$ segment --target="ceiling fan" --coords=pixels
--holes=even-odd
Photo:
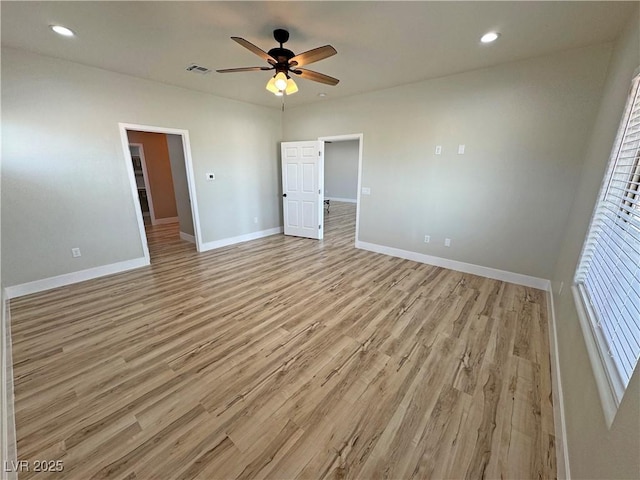
[[[300,67],[325,59],[338,53],[333,46],[327,45],[313,49],[297,55],[282,46],[289,40],[289,31],[282,29],[276,29],[273,33],[274,39],[281,45],[266,52],[250,42],[240,37],[230,37],[235,41],[266,61],[271,66],[255,67],[246,67],[216,70],[220,73],[226,73],[275,70],[275,74],[267,84],[266,89],[278,96],[293,94],[298,91],[298,87],[290,75],[292,73],[306,79],[333,86],[338,84],[339,80],[324,74]]]

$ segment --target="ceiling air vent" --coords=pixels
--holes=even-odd
[[[202,74],[206,74],[211,72],[211,69],[195,64],[190,64],[186,69],[187,71]]]

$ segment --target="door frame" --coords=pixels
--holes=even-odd
[[[141,143],[137,143],[133,142],[128,145],[139,148],[143,180],[145,187],[148,205],[149,205],[149,213],[152,225],[156,224],[155,214],[154,212],[153,203],[149,181],[149,176],[146,164],[144,153],[144,145]],[[134,174],[135,177],[135,171]]]
[[[351,134],[328,136],[318,137],[318,140],[324,142],[338,142],[343,141],[358,140],[359,147],[358,150],[358,164],[357,185],[356,208],[355,242],[353,246],[357,246],[359,242],[360,209],[362,174],[363,152],[363,133],[357,133],[355,134]],[[323,164],[323,169],[326,162],[326,158]],[[326,155],[326,148],[325,150],[325,157]]]
[[[178,135],[182,137],[183,155],[184,153],[188,189],[197,251],[201,252],[202,244],[201,231],[199,221],[199,212],[195,190],[195,178],[188,130],[155,126],[125,123],[118,122],[123,152],[129,178],[132,198],[134,202],[139,229],[140,239],[145,259],[148,265],[150,262],[150,257],[144,222],[137,189],[130,150],[127,130],[133,130],[145,132]]]

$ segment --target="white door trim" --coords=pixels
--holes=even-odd
[[[125,123],[118,123],[120,132],[122,145],[130,181],[132,194],[136,210],[136,215],[139,226],[140,238],[145,258],[150,263],[150,258],[142,213],[139,201],[131,157],[129,147],[129,142],[127,134],[127,130],[133,130],[147,132],[180,135],[182,139],[183,151],[185,159],[185,165],[187,176],[187,181],[195,236],[196,250],[201,253],[202,240],[199,219],[199,212],[195,189],[195,180],[189,135],[188,130],[154,126]]]
[[[355,134],[350,134],[318,137],[318,141],[328,142],[326,141],[336,142],[354,140],[358,140],[359,145],[358,154],[357,194],[356,201],[356,215],[355,238],[354,245],[357,245],[359,241],[359,228],[360,210],[361,188],[362,167],[363,159],[363,133],[359,133]]]
[[[141,164],[143,175],[143,179],[145,187],[146,194],[149,207],[149,212],[152,225],[156,225],[157,221],[155,215],[153,204],[152,195],[150,187],[148,170],[146,165],[146,161],[144,153],[144,145],[141,143],[129,143],[130,147],[131,146],[137,147],[139,149]],[[135,177],[135,170],[134,172],[134,179]]]

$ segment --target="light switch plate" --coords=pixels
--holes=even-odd
[[[458,144],[458,154],[464,154],[465,152],[465,146],[464,144],[460,144],[459,146]]]
[[[442,151],[442,147],[441,145],[437,145],[435,148],[435,154],[437,155],[441,155]]]

